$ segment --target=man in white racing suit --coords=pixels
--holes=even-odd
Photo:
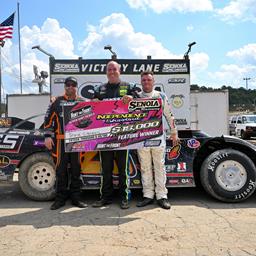
[[[161,147],[143,148],[138,150],[138,155],[141,167],[141,174],[143,189],[143,200],[137,203],[137,207],[141,207],[145,206],[154,202],[154,197],[155,193],[158,205],[164,209],[170,209],[171,207],[167,197],[168,191],[166,187],[165,155],[165,146]],[[163,110],[163,114],[167,122],[171,129],[171,136],[173,147],[179,143],[179,139],[177,135],[177,131],[174,120],[174,117],[171,111],[168,103],[167,96],[162,92],[157,91],[153,89],[154,83],[154,77],[153,72],[147,71],[141,73],[141,77],[142,91],[138,93],[139,97],[144,98],[162,98]]]

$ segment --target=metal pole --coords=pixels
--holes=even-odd
[[[2,66],[1,61],[1,44],[0,46],[0,116],[2,116],[2,111],[1,113],[2,107],[1,109],[2,103],[2,99],[1,101],[2,96],[1,92],[2,88],[2,73],[1,64]],[[2,42],[1,40],[0,42]]]
[[[18,18],[18,33],[19,49],[19,58],[20,74],[20,91],[22,95],[22,73],[21,58],[21,50],[20,35],[20,23],[19,8],[19,2],[17,2],[17,6]]]

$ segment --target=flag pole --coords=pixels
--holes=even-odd
[[[21,58],[21,50],[20,35],[20,23],[19,8],[19,2],[17,2],[17,6],[18,20],[18,33],[19,49],[19,58],[20,74],[20,91],[22,95],[22,73]]]
[[[2,88],[2,70],[1,65],[2,67],[1,58],[1,49],[3,41],[1,39],[0,41],[0,118],[2,115],[2,111],[1,113],[2,107],[2,99],[1,101],[2,96],[1,92]]]

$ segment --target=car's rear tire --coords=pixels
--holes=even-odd
[[[248,139],[248,137],[243,129],[242,131],[241,129],[241,138],[244,139]]]
[[[241,152],[236,150],[230,149],[221,149],[223,150],[218,150],[209,155],[204,161],[201,167],[200,175],[200,179],[203,186],[206,191],[215,198],[225,202],[239,202],[244,200],[251,196],[255,190],[256,186],[256,169],[254,164],[248,156]]]
[[[44,201],[53,199],[55,195],[55,182],[56,176],[54,164],[52,157],[49,154],[41,152],[43,153],[36,153],[30,156],[26,159],[24,161],[21,165],[19,169],[19,174],[18,178],[21,189],[28,197],[34,200],[40,201]]]

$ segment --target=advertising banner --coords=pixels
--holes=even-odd
[[[172,112],[173,112],[178,130],[191,128],[190,127],[190,65],[189,60],[181,59],[118,59],[117,62],[119,63],[121,72],[121,80],[134,84],[138,87],[141,88],[140,74],[142,71],[149,70],[154,72],[154,89],[162,92],[166,94],[168,98]],[[103,59],[84,59],[81,58],[73,60],[50,59],[51,83],[51,95],[54,96],[62,95],[65,78],[72,75],[78,80],[78,92],[81,97],[86,98],[89,91],[107,82],[106,71],[106,65],[111,60]]]
[[[63,106],[65,138],[65,152],[80,152],[100,150],[138,149],[144,147],[155,147],[164,146],[165,141],[163,133],[162,110],[162,100],[160,99],[137,99],[132,101],[128,104],[124,104],[121,100],[87,101],[83,102],[65,103]]]

